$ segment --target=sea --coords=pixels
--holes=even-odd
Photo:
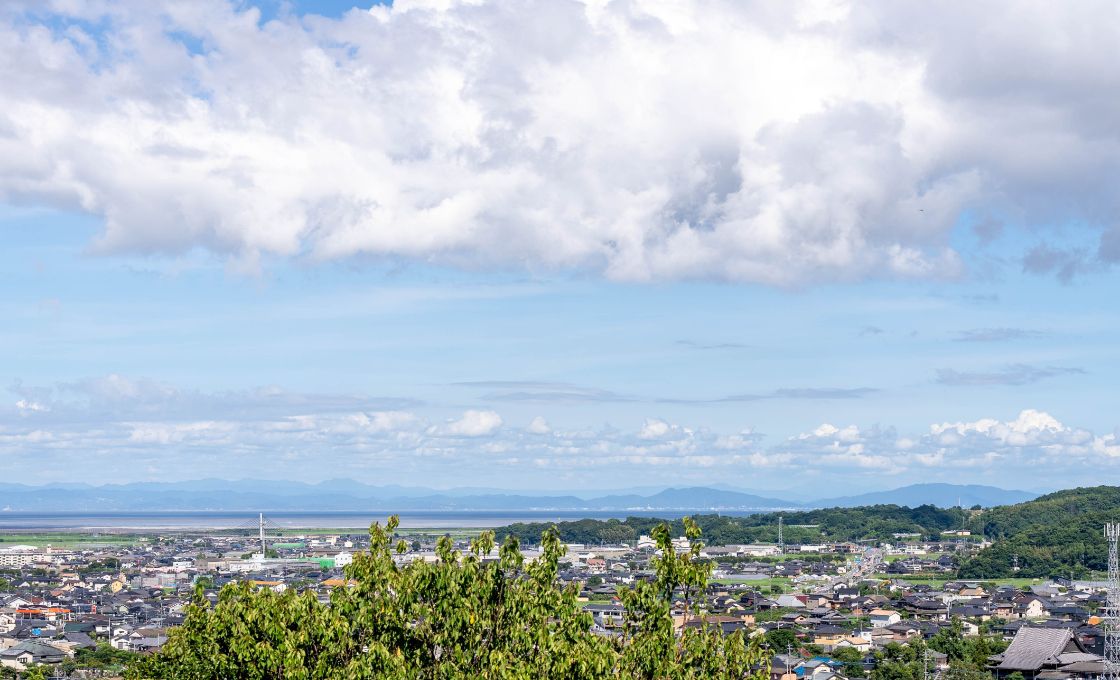
[[[68,512],[40,513],[0,511],[0,532],[63,531],[86,532],[111,532],[240,528],[258,522],[260,513],[243,511],[109,512],[85,513]],[[411,510],[398,513],[401,529],[433,529],[492,528],[520,522],[555,522],[585,519],[623,519],[632,515],[674,519],[697,511],[651,510],[596,511],[591,510],[556,511],[538,510],[498,511]],[[373,521],[384,522],[392,511],[348,512],[264,511],[268,526],[295,529],[304,528],[367,529]],[[722,514],[747,515],[751,512],[723,512]]]

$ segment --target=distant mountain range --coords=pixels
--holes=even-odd
[[[1038,497],[1037,493],[1015,490],[1007,490],[990,486],[931,483],[929,484],[917,484],[886,491],[875,492],[823,500],[819,502],[822,507],[851,507],[886,504],[902,505],[911,507],[926,504],[942,507],[953,507],[959,505],[966,508],[978,505],[985,507],[1014,504],[1028,501]]]
[[[350,480],[332,480],[316,484],[284,481],[207,479],[179,482],[151,482],[96,486],[77,484],[58,484],[39,486],[0,483],[0,511],[23,512],[278,511],[544,511],[645,512],[656,511],[737,512],[892,504],[912,507],[927,504],[943,507],[980,505],[986,507],[1022,502],[1036,498],[1038,494],[977,485],[919,484],[886,491],[830,498],[774,497],[723,488],[699,487],[671,488],[656,492],[619,492],[588,498],[572,494],[538,495],[480,488],[441,490],[391,485],[373,486]]]

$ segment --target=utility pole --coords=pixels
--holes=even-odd
[[[784,555],[783,518],[780,514],[778,524],[778,540],[779,554]]]

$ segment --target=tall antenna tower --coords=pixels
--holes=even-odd
[[[259,532],[261,547],[261,556],[262,560],[267,557],[267,553],[265,540],[264,527],[264,520],[263,513],[260,513],[259,518]]]
[[[1120,523],[1107,523],[1104,528],[1104,534],[1108,544],[1108,571],[1107,602],[1104,608],[1101,624],[1105,635],[1104,647],[1105,669],[1102,678],[1106,680],[1120,680],[1120,559],[1118,559],[1118,544],[1120,544]]]
[[[784,555],[784,548],[783,525],[783,516],[780,515],[778,525],[778,541],[779,553]]]

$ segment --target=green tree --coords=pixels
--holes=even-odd
[[[920,641],[916,641],[906,645],[891,643],[875,654],[877,663],[870,675],[871,680],[919,680],[924,677],[923,668],[926,645]]]
[[[831,654],[833,658],[844,663],[844,667],[843,674],[850,678],[861,678],[865,676],[866,672],[862,664],[863,654],[858,650],[852,647],[842,647],[834,650]]]
[[[34,665],[27,668],[25,673],[23,675],[24,680],[49,680],[49,675],[47,669],[42,665]]]
[[[770,650],[776,653],[786,653],[791,650],[796,650],[799,644],[799,641],[795,632],[788,628],[776,628],[765,633],[765,641]]]
[[[959,618],[954,617],[950,626],[940,629],[929,641],[929,647],[947,655],[949,661],[962,661],[969,657],[969,647],[963,635],[963,626]]]
[[[391,540],[398,521],[394,516],[383,529],[377,522],[370,529],[371,551],[357,554],[345,571],[348,585],[334,589],[326,606],[311,592],[257,590],[245,583],[225,586],[213,607],[198,589],[182,626],[174,630],[161,651],[130,666],[128,678],[296,680],[386,678],[731,678],[762,680],[768,677],[767,656],[760,643],[739,633],[724,636],[716,626],[708,627],[694,601],[706,584],[711,566],[698,560],[700,527],[688,520],[684,530],[693,541],[689,552],[678,554],[673,550],[668,525],[652,530],[662,554],[651,561],[657,576],[618,593],[627,609],[621,640],[594,635],[591,615],[580,608],[577,586],[558,587],[557,568],[564,549],[555,529],[542,534],[540,559],[524,562],[516,537],[509,536],[498,549],[497,559],[486,559],[496,548],[493,533],[483,533],[465,554],[455,551],[448,536],[437,543],[438,562],[395,564],[393,552],[403,553],[408,545]],[[671,613],[675,602],[683,608],[686,627],[678,636]]]
[[[946,680],[991,680],[991,673],[981,666],[968,662],[950,662],[949,667],[942,677]]]
[[[195,580],[195,587],[205,590],[212,590],[215,586],[215,582],[213,576],[207,575],[199,575]]]

